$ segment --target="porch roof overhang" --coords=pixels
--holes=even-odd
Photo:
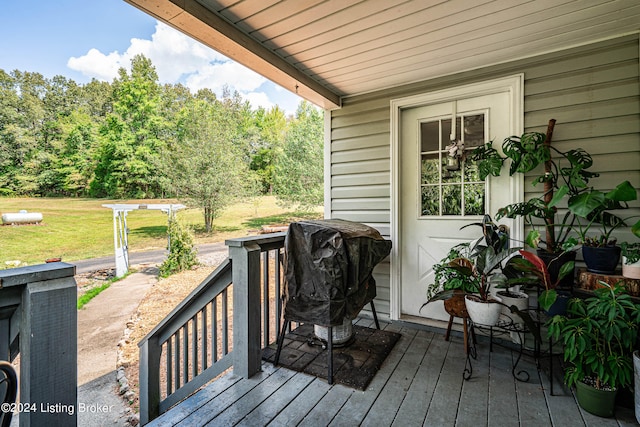
[[[342,98],[412,83],[568,48],[640,31],[640,3],[636,0],[590,0],[578,2],[571,0],[416,0],[393,1],[383,0],[124,0],[129,3],[315,104],[327,109],[340,108]]]

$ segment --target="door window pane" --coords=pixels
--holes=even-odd
[[[440,198],[439,195],[439,190],[438,186],[422,186],[422,209],[421,216],[430,216],[439,215],[440,210],[439,203]]]
[[[464,124],[464,140],[466,148],[474,148],[484,144],[486,142],[484,132],[485,127],[484,118],[484,114],[473,115],[465,116],[463,120]]]
[[[465,202],[464,208],[466,215],[483,215],[485,212],[484,206],[485,204],[485,187],[484,183],[480,184],[467,184],[464,186],[465,192],[464,198]]]
[[[462,215],[461,199],[461,195],[462,185],[445,185],[442,189],[442,215]]]
[[[421,172],[422,176],[422,184],[431,184],[439,182],[439,168],[440,160],[438,154],[422,154],[422,168]]]
[[[485,183],[479,179],[476,163],[467,158],[467,154],[478,146],[486,143],[485,113],[461,114],[456,119],[456,144],[454,150],[451,144],[452,123],[450,118],[443,118],[420,123],[420,175],[421,203],[419,216],[452,216],[481,215],[485,213]]]

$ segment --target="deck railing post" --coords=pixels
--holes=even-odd
[[[143,342],[140,347],[139,383],[140,385],[140,421],[141,425],[145,425],[150,421],[158,417],[160,413],[159,405],[160,403],[160,367],[161,349],[157,337],[152,337]]]
[[[19,380],[20,402],[26,410],[20,411],[19,426],[77,426],[77,306],[77,287],[74,279],[75,267],[69,264],[58,262],[0,271],[0,305],[6,310],[11,306],[15,307],[15,313],[10,318],[8,328],[6,322],[3,326],[2,339],[10,341],[0,345],[3,359],[13,352],[11,347],[15,340],[19,340],[20,364],[20,376]]]
[[[247,378],[251,377],[261,370],[261,309],[260,286],[260,246],[250,242],[244,242],[240,246],[229,245],[229,254],[233,264],[232,278],[233,282],[233,355],[234,374]]]

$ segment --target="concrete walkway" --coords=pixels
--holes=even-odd
[[[166,256],[165,251],[156,251],[152,253],[137,253],[133,267],[137,271],[123,279],[115,282],[78,311],[78,404],[90,410],[78,413],[78,426],[102,427],[107,426],[130,426],[127,419],[133,414],[117,392],[116,368],[117,362],[117,344],[122,339],[127,322],[132,318],[146,293],[158,280],[158,266]],[[217,243],[198,246],[198,261],[204,265],[218,265],[228,254],[228,248],[222,243]],[[113,258],[87,260],[78,262],[76,273],[83,271],[90,271],[113,266]]]
[[[122,337],[126,324],[131,318],[145,294],[157,282],[158,272],[157,266],[138,266],[138,271],[114,283],[84,306],[78,313],[78,405],[92,410],[78,411],[78,426],[124,426],[129,425],[127,420],[130,414],[129,408],[117,393],[116,372],[117,344]]]

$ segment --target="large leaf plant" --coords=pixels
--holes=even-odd
[[[608,192],[604,192],[589,185],[590,179],[600,175],[589,170],[593,165],[593,160],[590,154],[581,148],[561,151],[551,145],[551,141],[555,120],[551,119],[546,134],[538,132],[527,132],[520,136],[511,136],[505,139],[502,144],[503,157],[494,147],[492,141],[472,151],[471,158],[477,162],[480,178],[485,179],[488,175],[499,176],[502,172],[504,163],[510,159],[509,175],[539,171],[532,181],[532,186],[543,185],[542,194],[525,201],[508,205],[498,210],[496,219],[523,217],[527,224],[532,227],[526,238],[527,245],[555,254],[572,249],[579,243],[592,246],[603,246],[610,243],[612,232],[619,227],[627,225],[626,220],[616,215],[616,211],[629,208],[628,202],[637,200],[637,191],[628,181],[624,181]],[[565,200],[567,208],[559,218],[558,207]],[[542,223],[545,232],[543,236],[538,227]],[[598,229],[595,235],[589,235],[597,225]],[[572,231],[577,233],[580,240],[573,236]],[[633,227],[640,227],[640,220]]]
[[[567,199],[588,191],[589,180],[599,175],[588,170],[594,164],[591,156],[580,148],[562,152],[551,145],[551,137],[555,120],[551,120],[546,134],[538,132],[528,132],[518,136],[511,136],[505,139],[502,144],[503,157],[493,146],[493,141],[481,146],[472,152],[471,158],[477,162],[480,178],[485,179],[488,175],[499,176],[506,161],[510,159],[509,175],[513,176],[517,173],[527,173],[537,170],[541,171],[532,180],[532,186],[543,185],[543,193],[526,201],[507,205],[497,211],[496,219],[522,217],[532,229],[526,238],[526,243],[533,248],[540,248],[552,253],[559,253],[574,247],[578,241],[569,234],[576,219],[573,211],[566,211],[561,218],[557,218],[558,205],[566,197]],[[542,223],[545,232],[544,240],[538,227]]]
[[[640,305],[635,303],[620,284],[612,286],[600,281],[602,288],[594,290],[594,296],[584,300],[576,298],[570,300],[566,316],[555,315],[548,325],[548,335],[554,339],[562,341],[564,348],[564,360],[569,364],[565,372],[565,383],[569,386],[573,386],[579,381],[588,383],[598,389],[610,389],[623,388],[632,384],[634,371],[632,356],[636,340],[640,318]]]

